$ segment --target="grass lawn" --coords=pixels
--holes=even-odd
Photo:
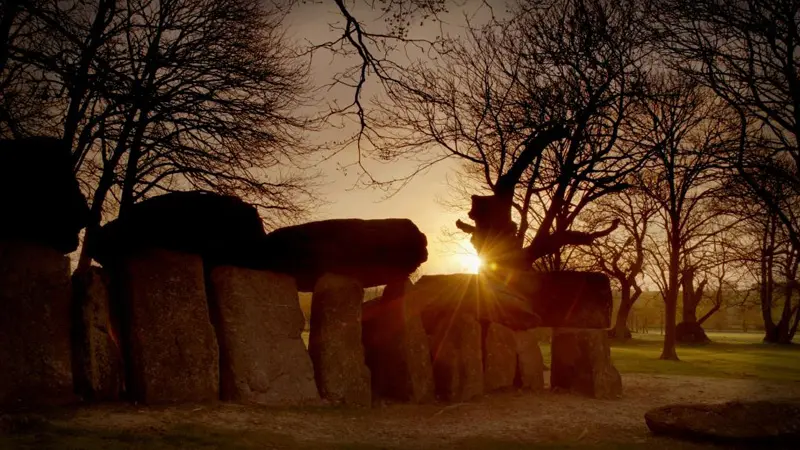
[[[621,373],[641,373],[667,375],[681,375],[751,379],[761,379],[791,381],[800,381],[800,345],[781,346],[761,343],[762,333],[724,333],[708,332],[713,343],[702,345],[683,345],[678,347],[679,362],[659,360],[663,343],[663,337],[658,332],[649,334],[634,334],[634,338],[627,343],[612,343],[612,360]],[[546,361],[550,360],[550,347],[545,344],[542,349]]]

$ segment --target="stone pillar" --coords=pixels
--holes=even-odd
[[[534,328],[529,330],[515,332],[517,359],[517,373],[515,384],[521,388],[539,391],[544,389],[544,368],[543,357],[537,341],[536,332]]]
[[[72,294],[68,258],[52,248],[38,244],[18,241],[0,241],[0,405],[1,409],[15,406],[63,404],[74,400],[70,348],[70,303]]]
[[[359,282],[347,277],[331,274],[325,274],[316,282],[312,299],[309,344],[309,353],[313,363],[316,383],[320,394],[326,400],[347,405],[362,406],[371,406],[370,372],[365,363],[364,351],[361,338],[361,320],[363,296],[363,289]]]
[[[169,403],[213,401],[218,399],[219,383],[219,361],[217,341],[209,317],[202,259],[196,255],[158,249],[149,249],[137,253],[123,262],[121,267],[119,292],[125,304],[127,322],[123,326],[127,346],[128,382],[135,399],[147,403]]]
[[[517,366],[517,348],[514,332],[505,326],[495,323],[489,323],[486,327],[483,350],[484,374],[484,390],[488,392],[513,387]]]
[[[443,320],[438,323],[429,338],[431,343],[431,352],[437,396],[443,400],[456,402],[469,400],[483,394],[484,383],[482,334],[481,326],[474,317],[466,314],[452,316],[452,320]]]
[[[91,267],[86,272],[73,276],[73,340],[72,344],[73,360],[73,368],[76,390],[82,397],[88,400],[113,401],[119,399],[123,386],[124,367],[118,339],[119,330],[113,323],[111,318],[109,290],[109,279],[104,270],[98,267]]]
[[[299,306],[297,287],[292,277],[265,271],[226,266],[213,268],[210,273],[211,304],[220,350],[220,395],[222,400],[270,405],[296,405],[318,400],[312,364],[301,337],[305,321]]]
[[[433,376],[428,340],[419,315],[408,310],[405,297],[411,286],[410,280],[406,282],[387,285],[382,298],[368,302],[363,304],[362,341],[364,346],[366,363],[370,370],[373,396],[413,403],[432,402],[435,398]]]
[[[575,329],[553,329],[551,352],[552,356],[551,369],[551,388],[568,390],[596,398],[616,398],[621,396],[622,390],[621,378],[617,369],[613,366],[610,356],[610,348],[607,332],[603,330]]]

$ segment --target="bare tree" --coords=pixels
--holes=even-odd
[[[617,223],[598,231],[577,231],[570,228],[578,215],[590,202],[625,188],[624,177],[638,166],[636,157],[619,137],[631,105],[639,98],[645,39],[638,31],[639,10],[633,4],[598,1],[561,1],[532,5],[518,5],[513,18],[473,30],[466,39],[453,43],[434,65],[423,61],[409,66],[398,83],[390,86],[389,97],[393,102],[383,109],[381,147],[387,158],[414,158],[421,162],[420,170],[447,158],[460,158],[472,173],[481,175],[481,184],[490,190],[491,196],[472,196],[472,208],[469,215],[475,226],[458,221],[458,228],[472,235],[472,242],[484,260],[511,270],[529,270],[532,264],[544,256],[558,254],[565,245],[589,245],[595,238],[611,233]],[[536,225],[531,224],[532,212],[542,214]],[[525,237],[533,227],[536,231],[527,244]],[[538,200],[544,209],[534,211]],[[519,225],[512,220],[516,214]]]
[[[591,261],[588,268],[601,271],[610,277],[620,290],[621,298],[614,326],[609,333],[610,337],[620,339],[628,339],[632,336],[627,324],[629,315],[635,303],[643,291],[638,279],[644,274],[646,238],[652,221],[657,212],[656,203],[638,187],[634,186],[620,193],[606,197],[596,205],[596,220],[603,220],[604,216],[610,216],[620,219],[621,227],[606,237],[596,240],[594,244],[582,251]]]
[[[649,266],[651,277],[659,287],[665,302],[665,339],[661,359],[678,360],[675,350],[677,301],[681,288],[681,275],[690,268],[687,257],[709,242],[710,236],[706,229],[713,226],[718,217],[707,207],[719,186],[719,171],[714,169],[720,155],[728,144],[728,130],[713,97],[681,77],[667,73],[654,81],[654,95],[652,101],[645,103],[640,142],[654,150],[654,157],[644,171],[640,172],[640,185],[658,205],[659,231],[649,236],[648,252],[652,262]]]

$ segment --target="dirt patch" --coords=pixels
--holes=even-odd
[[[345,409],[329,407],[278,409],[225,404],[154,408],[144,408],[127,405],[85,407],[52,417],[51,424],[58,428],[92,433],[125,432],[162,436],[175,444],[179,448],[181,439],[171,435],[177,429],[211,430],[226,439],[232,439],[230,447],[245,448],[293,447],[298,448],[341,447],[386,448],[425,448],[436,446],[467,448],[509,448],[539,444],[556,444],[560,446],[614,446],[621,443],[644,448],[701,448],[696,444],[686,444],[651,436],[644,422],[645,411],[669,403],[718,402],[742,400],[800,398],[800,382],[782,382],[634,374],[623,375],[624,395],[618,400],[595,400],[562,393],[509,392],[485,396],[473,402],[453,405],[383,405],[368,409]],[[104,442],[109,448],[129,448],[110,445],[113,440]]]

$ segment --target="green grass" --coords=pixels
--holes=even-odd
[[[635,334],[633,340],[623,343],[612,342],[612,360],[621,373],[641,373],[665,375],[681,375],[749,379],[757,379],[791,381],[800,381],[800,345],[781,346],[761,343],[762,334],[754,333],[722,333],[708,332],[713,343],[702,345],[679,345],[677,351],[680,362],[659,360],[663,344],[663,337],[659,333],[649,334]],[[542,348],[546,362],[550,357],[550,347],[545,344]]]

